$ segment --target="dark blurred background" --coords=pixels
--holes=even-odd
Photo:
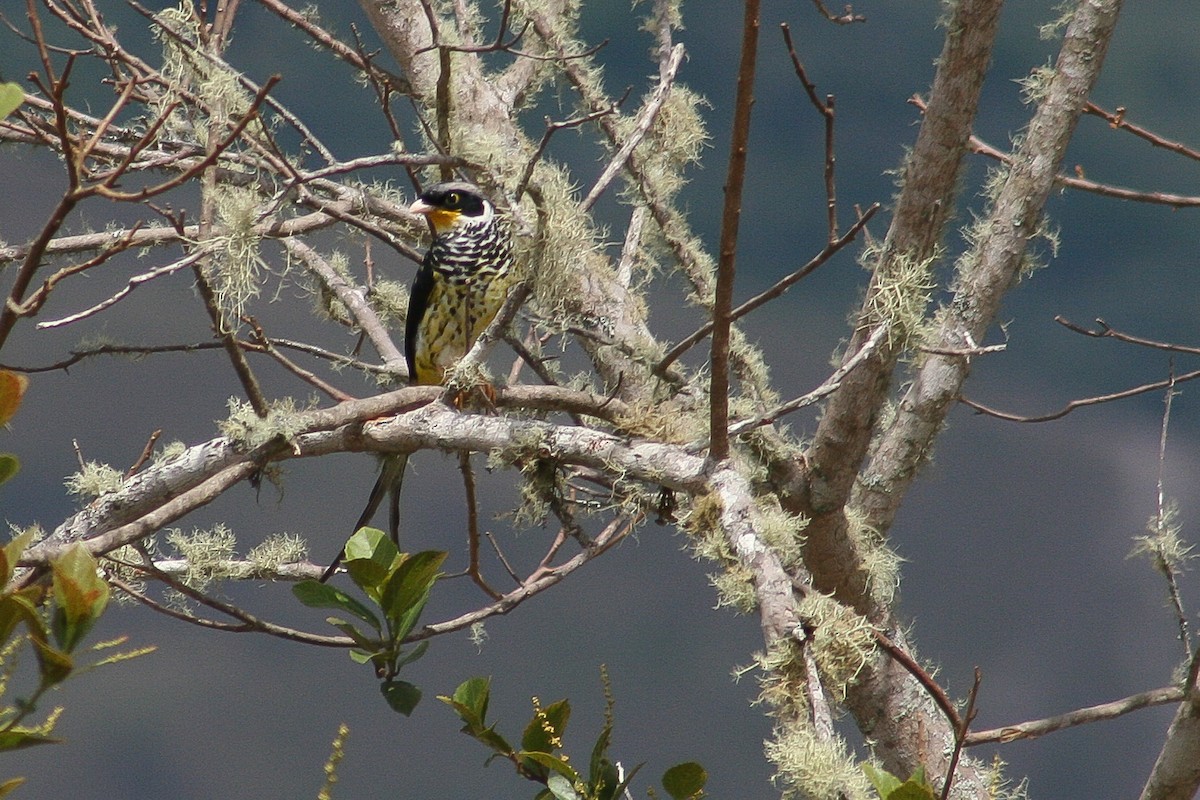
[[[649,524],[635,538],[508,616],[488,621],[486,642],[443,636],[406,674],[427,693],[411,720],[387,710],[368,671],[344,655],[260,637],[204,632],[136,607],[113,608],[93,639],[129,634],[132,645],[159,645],[155,654],[73,679],[50,701],[67,707],[57,731],[67,742],[9,755],[0,776],[28,775],[23,797],[119,798],[314,797],[338,722],[351,728],[336,797],[530,797],[533,790],[458,731],[457,718],[433,698],[473,675],[494,675],[492,717],[513,737],[531,714],[531,698],[573,700],[568,747],[582,759],[602,723],[601,663],[607,665],[617,705],[613,752],[629,766],[646,761],[637,792],[678,760],[699,760],[709,769],[713,797],[776,797],[761,749],[770,727],[755,699],[754,673],[731,677],[762,646],[756,619],[712,610],[717,598],[681,534]],[[1126,558],[1155,507],[1162,394],[1150,394],[1039,425],[1010,424],[959,409],[899,516],[890,541],[904,559],[901,612],[913,621],[913,640],[955,696],[966,694],[976,664],[984,675],[976,728],[1041,717],[1167,684],[1181,654],[1163,580],[1146,561]],[[825,237],[821,124],[794,75],[777,24],[787,21],[817,89],[838,96],[838,186],[843,228],[857,205],[891,200],[894,170],[915,137],[918,115],[906,99],[927,90],[941,42],[938,1],[857,2],[868,23],[841,27],[822,20],[807,2],[766,2],[738,285],[741,299],[761,290],[817,253]],[[1007,340],[1007,351],[975,360],[969,397],[1017,413],[1045,413],[1067,402],[1167,377],[1166,355],[1072,334],[1052,321],[1056,313],[1083,324],[1097,318],[1150,338],[1196,344],[1195,213],[1063,192],[1052,199],[1048,217],[1062,237],[1058,255],[1011,294],[989,344]],[[152,429],[190,445],[211,438],[237,385],[218,354],[134,360],[99,359],[36,377],[3,445],[23,458],[23,472],[0,491],[4,519],[53,527],[76,508],[61,481],[77,468],[73,439],[88,460],[132,464]],[[1199,144],[1197,4],[1129,4],[1094,100],[1171,139]],[[370,97],[348,72],[254,4],[244,4],[228,59],[256,81],[282,72],[277,94],[344,158],[386,151],[390,140]],[[1139,792],[1173,711],[1167,707],[981,752],[999,755],[1038,798],[1127,797]],[[227,520],[245,551],[270,532],[305,535],[317,560],[332,556],[374,477],[373,459],[346,456],[288,465],[284,489],[240,487],[183,521],[185,531]],[[848,250],[744,324],[765,352],[782,396],[800,395],[824,379],[867,277]],[[715,246],[740,19],[737,3],[695,2],[684,6],[688,53],[679,80],[707,96],[712,145],[686,194],[694,227]],[[208,326],[185,273],[147,285],[113,311],[57,332],[20,325],[2,356],[4,363],[34,365],[54,361],[85,339],[153,343],[202,340]],[[977,133],[1003,148],[1028,120],[1016,81],[1054,56],[1056,42],[1040,40],[1037,27],[1056,16],[1051,3],[1017,3],[1006,11]],[[1093,179],[1145,190],[1200,194],[1198,166],[1084,118],[1067,160]],[[0,153],[0,239],[22,243],[38,229],[64,186],[60,165],[46,155],[7,146]],[[461,547],[461,486],[453,459],[423,453],[405,486],[405,527],[418,547]],[[582,15],[585,40],[610,42],[601,53],[609,92],[643,92],[656,68],[646,57],[651,44],[626,3],[590,3]],[[1189,386],[1176,399],[1164,470],[1188,535],[1196,515],[1198,417]],[[229,597],[271,617],[321,631],[324,615],[299,609],[285,586],[228,586]],[[284,287],[281,303],[254,309],[277,330],[345,347]],[[47,307],[43,316],[66,314],[121,287],[132,269],[93,273]],[[668,279],[653,298],[654,325],[665,339],[689,332],[697,320]],[[587,187],[604,163],[580,136],[564,132],[552,148]],[[37,64],[32,48],[1,30],[0,67],[6,80],[21,80]],[[142,17],[113,2],[107,16],[127,44],[156,58]],[[350,3],[323,3],[322,18],[345,37],[353,25],[372,43],[370,28]],[[444,619],[475,599],[458,580],[437,593],[425,619]],[[988,164],[975,158],[964,181],[960,223],[983,205],[976,193]],[[74,101],[107,109],[107,92],[86,69],[74,80]],[[483,475],[489,515],[512,505],[509,477]],[[506,546],[533,558],[548,532],[505,533]],[[258,365],[269,391],[306,393],[269,364]],[[407,281],[412,266],[375,248],[380,267]],[[103,228],[109,208],[94,204],[72,226]],[[600,213],[618,233],[626,215],[611,202]],[[330,238],[324,244],[357,254],[360,242]],[[132,267],[138,271],[169,257],[153,251]],[[790,420],[800,435],[813,429],[812,415]],[[1185,603],[1197,601],[1193,574],[1182,585]],[[950,233],[947,266],[963,243]],[[888,220],[882,214],[870,231],[881,238]],[[570,92],[563,89],[561,117],[570,116]],[[23,25],[17,3],[4,10]]]

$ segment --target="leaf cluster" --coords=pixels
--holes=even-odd
[[[463,682],[451,696],[438,696],[440,700],[452,708],[464,722],[462,732],[475,739],[494,752],[488,761],[501,757],[511,762],[519,775],[544,787],[535,796],[535,800],[615,800],[623,795],[641,766],[635,767],[627,773],[609,755],[613,730],[613,720],[610,700],[606,721],[592,747],[586,776],[575,768],[570,757],[564,750],[563,739],[571,711],[569,701],[562,699],[545,706],[534,700],[535,712],[523,729],[519,748],[514,746],[487,721],[491,679],[487,677],[476,677]],[[670,767],[662,777],[662,787],[673,800],[700,800],[708,775],[702,766],[692,761]]]
[[[97,562],[82,543],[75,543],[50,563],[50,580],[34,582],[0,592],[0,694],[6,692],[16,667],[16,653],[27,640],[36,658],[37,684],[29,694],[0,707],[0,752],[59,742],[51,734],[62,708],[54,709],[41,722],[30,725],[24,723],[37,709],[37,703],[44,694],[70,677],[78,669],[73,654],[107,607],[110,594],[109,587],[98,571]],[[0,548],[0,583],[6,586],[11,582],[21,554],[33,539],[33,530],[28,530]],[[22,777],[0,782],[0,797],[6,796],[25,781]],[[109,656],[96,664],[109,663],[144,654],[153,648]],[[97,644],[93,650],[112,646],[120,641]]]
[[[413,683],[396,678],[403,666],[420,658],[429,646],[426,640],[407,650],[401,645],[414,629],[429,599],[433,585],[441,576],[440,568],[447,555],[445,551],[425,551],[412,554],[401,553],[385,533],[375,528],[363,527],[346,542],[344,565],[352,581],[368,598],[370,606],[334,586],[312,580],[303,581],[293,587],[294,594],[305,606],[340,610],[354,619],[329,616],[328,622],[357,644],[351,655],[358,663],[371,663],[381,683],[380,689],[389,705],[400,714],[410,715],[423,695]]]

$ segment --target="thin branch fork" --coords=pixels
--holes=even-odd
[[[1194,160],[1200,161],[1200,152],[1179,142],[1169,140],[1145,128],[1129,122],[1126,118],[1126,108],[1120,106],[1113,112],[1108,111],[1089,101],[1084,108],[1085,113],[1102,118],[1107,121],[1112,128],[1126,131],[1140,138],[1154,146],[1162,148]]]
[[[795,284],[824,264],[834,255],[854,240],[880,209],[880,203],[873,203],[843,235],[825,245],[820,252],[799,268],[778,281],[766,290],[739,305],[730,312],[730,321],[734,322],[772,300],[782,295]],[[708,322],[676,344],[654,368],[653,372],[661,377],[676,360],[713,330],[714,322]]]
[[[1121,400],[1150,392],[1158,391],[1168,387],[1200,378],[1200,369],[1166,379],[1145,384],[1118,392],[1070,401],[1057,411],[1042,415],[1024,416],[1002,411],[980,403],[964,396],[959,399],[961,403],[981,414],[1012,422],[1025,423],[1039,423],[1057,420],[1080,408]]]
[[[1200,196],[1181,195],[1161,192],[1145,192],[1101,183],[1084,178],[1082,168],[1077,167],[1077,176],[1071,176],[1060,172],[1055,178],[1056,184],[1070,188],[1116,199],[1170,206],[1174,208],[1188,208],[1200,206]],[[970,138],[971,151],[1005,164],[1011,164],[1012,155],[992,145],[974,134]],[[915,95],[908,101],[924,113],[925,108],[924,101]]]
[[[835,96],[829,93],[823,101],[818,97],[815,84],[810,80],[795,48],[788,23],[781,23],[781,29],[793,67],[812,105],[824,119],[825,137],[825,148],[824,175],[827,203],[828,241],[833,242],[838,239],[838,223],[837,219],[835,174],[836,152],[834,139],[835,121]]]

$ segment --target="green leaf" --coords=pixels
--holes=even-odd
[[[333,616],[325,618],[328,623],[353,640],[358,647],[372,653],[379,651],[382,645],[378,639],[367,636],[353,624]]]
[[[863,771],[874,787],[880,798],[886,800],[892,792],[896,790],[902,783],[898,778],[887,771],[868,762],[863,762],[862,767]]]
[[[700,797],[707,780],[706,770],[699,764],[695,762],[684,762],[676,765],[668,769],[662,777],[662,785],[669,795],[675,800],[687,800]]]
[[[24,95],[20,85],[13,83],[0,83],[0,119],[4,119],[21,105],[24,99]]]
[[[0,733],[0,751],[6,751],[22,749],[39,745],[61,743],[61,739],[47,736],[27,730],[11,729]]]
[[[73,662],[69,654],[50,645],[48,641],[38,636],[31,636],[38,662],[41,679],[41,686],[45,688],[55,685],[66,679],[73,670]]]
[[[864,762],[862,766],[864,772],[875,788],[881,800],[936,800],[938,795],[925,776],[923,768],[918,768],[908,780],[903,782],[892,774],[869,763]]]
[[[394,710],[409,717],[422,697],[422,693],[420,689],[410,682],[399,680],[389,680],[381,683],[380,689],[390,707]]]
[[[490,696],[490,677],[479,676],[468,679],[458,686],[451,697],[439,696],[440,700],[454,708],[464,722],[473,728],[482,728],[485,722]]]
[[[522,739],[522,750],[530,752],[537,752],[550,754],[561,748],[561,738],[569,719],[571,709],[568,700],[561,700],[545,707],[535,714],[525,728]],[[539,773],[539,769],[531,769],[535,774]],[[532,768],[532,764],[525,764],[526,768]],[[546,773],[540,773],[542,777]]]
[[[619,770],[613,762],[606,757],[593,762],[591,768],[589,782],[591,793],[597,800],[613,800],[617,798],[637,770],[636,768],[626,777],[625,781],[621,781]]]
[[[3,583],[7,584],[11,578],[14,570],[21,556],[32,541],[34,534],[33,529],[27,529],[2,547],[0,551],[0,574],[3,578]]]
[[[589,764],[589,776],[590,784],[594,787],[598,785],[598,781],[612,764],[607,755],[611,741],[612,729],[611,724],[606,724],[599,735],[593,747]]]
[[[468,732],[471,736],[484,745],[492,750],[497,754],[506,758],[510,758],[516,752],[509,742],[500,734],[495,730],[494,726],[491,726],[473,733]]]
[[[14,454],[4,453],[0,455],[0,484],[5,483],[13,477],[19,472],[20,466],[19,460]]]
[[[109,598],[109,587],[97,572],[97,563],[81,542],[75,542],[51,562],[53,591],[55,606],[53,621],[53,631],[57,642],[64,651],[70,652],[86,634],[105,609]]]
[[[432,586],[440,576],[440,568],[448,554],[443,551],[424,551],[406,557],[387,580],[382,592],[380,604],[392,627],[392,635],[398,640],[404,638],[415,626],[420,614],[428,600]]]
[[[7,642],[18,624],[23,622],[29,627],[31,635],[45,638],[48,634],[43,619],[37,610],[37,606],[34,600],[29,597],[30,590],[28,589],[11,595],[0,597],[0,642]]]
[[[423,656],[428,649],[430,642],[429,640],[423,640],[407,654],[397,660],[395,664],[396,670],[410,663],[414,662]]]
[[[555,774],[550,776],[547,782],[547,788],[557,800],[581,800],[580,796],[576,791],[571,781],[562,775]]]
[[[503,736],[485,724],[490,694],[490,677],[474,677],[460,684],[451,697],[441,696],[437,698],[455,710],[464,723],[462,731],[499,754],[508,757],[515,753],[514,749]]]
[[[346,541],[344,564],[353,582],[373,600],[379,602],[385,581],[395,568],[400,553],[384,531],[369,527],[362,527]]]
[[[555,774],[566,778],[572,783],[580,782],[580,777],[571,765],[563,758],[544,752],[519,751],[515,754],[522,759],[532,761],[547,769],[547,774],[551,776]]]
[[[304,580],[292,586],[293,593],[303,605],[313,608],[331,608],[345,611],[372,626],[377,633],[383,628],[377,616],[362,603],[334,586],[313,580]]]

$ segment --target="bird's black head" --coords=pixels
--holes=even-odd
[[[409,211],[427,216],[438,234],[446,233],[460,225],[467,224],[478,224],[490,222],[495,212],[492,205],[474,185],[464,182],[446,182],[433,185],[425,189],[411,206]]]

